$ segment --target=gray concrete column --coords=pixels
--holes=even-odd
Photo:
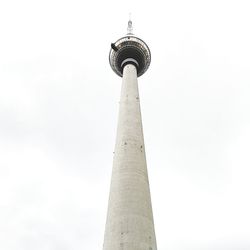
[[[105,233],[104,240],[103,250],[157,250],[156,243],[153,218],[148,178],[145,153],[141,116],[137,77],[137,72],[134,65],[129,64],[124,67],[120,103],[119,116],[115,149],[114,155],[112,176]]]

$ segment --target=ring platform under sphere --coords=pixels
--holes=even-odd
[[[109,56],[109,59],[110,65],[114,72],[118,75],[122,77],[123,71],[123,67],[128,64],[133,64],[135,65],[137,69],[137,73],[138,77],[144,74],[147,70],[150,64],[151,60],[151,54],[149,49],[146,43],[142,40],[136,37],[131,35],[127,35],[127,36],[121,38],[114,43],[111,44],[111,48]]]

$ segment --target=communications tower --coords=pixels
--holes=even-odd
[[[128,23],[127,35],[119,39],[114,43],[111,44],[111,49],[109,55],[110,66],[116,74],[122,77],[122,85],[120,101],[118,124],[116,141],[114,154],[112,175],[111,182],[107,218],[104,239],[103,250],[157,250],[151,201],[146,161],[143,133],[141,116],[140,103],[137,78],[145,73],[150,65],[151,55],[149,48],[145,42],[139,38],[133,35],[132,21],[130,19]]]

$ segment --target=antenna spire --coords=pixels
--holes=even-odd
[[[129,18],[127,30],[127,35],[133,35],[133,28],[131,18],[131,13],[129,13]]]

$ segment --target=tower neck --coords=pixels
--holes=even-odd
[[[146,162],[141,116],[139,95],[137,77],[137,68],[132,64],[126,64],[123,69],[122,85],[120,101],[119,115],[116,142],[114,155],[112,177],[110,189],[109,203],[105,233],[103,250],[157,250],[156,243],[152,210]]]

